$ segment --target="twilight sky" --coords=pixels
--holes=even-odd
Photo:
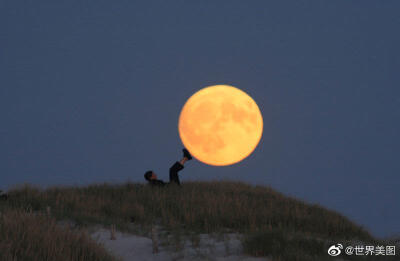
[[[400,1],[145,1],[19,1],[5,0],[0,2],[0,188],[5,189],[26,182],[42,186],[63,184],[78,185],[99,182],[143,182],[143,173],[150,168],[158,173],[160,178],[167,179],[169,166],[181,156],[182,145],[177,130],[178,117],[183,104],[194,92],[208,85],[229,84],[244,90],[258,103],[264,119],[264,133],[259,145],[251,156],[238,164],[226,167],[212,167],[196,161],[189,162],[181,176],[181,181],[230,179],[269,186],[285,194],[338,211],[368,229],[377,237],[400,233],[400,137],[400,33]]]

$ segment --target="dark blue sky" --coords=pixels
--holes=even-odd
[[[214,167],[191,161],[182,174],[182,181],[229,179],[270,186],[286,194],[339,211],[365,227],[378,236],[385,236],[400,232],[400,169],[399,165],[400,145],[400,62],[399,58],[400,34],[400,1],[190,1],[77,1],[0,1],[0,187],[7,188],[26,182],[43,186],[61,184],[84,184],[99,182],[143,181],[143,172],[151,168],[166,180],[169,166],[181,156],[181,144],[177,129],[178,115],[187,98],[202,87],[217,84],[230,84],[243,90],[253,97],[261,109],[264,119],[264,134],[258,147],[251,156],[238,164],[227,167]]]

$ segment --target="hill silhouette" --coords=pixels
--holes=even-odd
[[[165,188],[154,188],[138,183],[112,184],[97,184],[81,187],[63,186],[43,189],[28,185],[21,186],[10,191],[8,200],[0,202],[0,211],[3,215],[0,219],[0,252],[6,253],[1,260],[13,260],[12,256],[23,261],[25,256],[30,256],[29,260],[51,260],[44,259],[47,249],[53,249],[52,260],[67,260],[83,258],[85,260],[114,260],[103,249],[92,242],[80,229],[96,224],[101,224],[107,227],[114,223],[118,230],[139,233],[132,227],[132,223],[141,228],[140,233],[145,234],[149,232],[152,226],[156,225],[177,235],[190,235],[202,233],[243,233],[243,248],[246,254],[257,256],[267,256],[277,260],[331,260],[327,253],[328,247],[339,242],[346,243],[362,242],[364,244],[380,245],[388,243],[373,237],[368,231],[337,212],[284,195],[268,187],[249,185],[241,182],[221,181],[212,182],[186,182],[182,187],[172,186]],[[56,223],[67,220],[73,222],[80,232],[66,231]],[[78,247],[74,242],[77,236],[82,244]],[[47,209],[51,209],[51,215],[44,215]],[[56,253],[65,255],[65,259],[57,257]],[[26,229],[30,224],[38,229]],[[40,231],[47,231],[45,239]],[[73,252],[73,247],[77,247],[78,254]],[[385,256],[384,260],[396,260]]]

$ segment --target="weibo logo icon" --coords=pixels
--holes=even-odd
[[[338,244],[336,245],[332,245],[328,250],[328,254],[331,256],[337,256],[341,254],[341,249],[343,249],[343,245],[342,244]]]

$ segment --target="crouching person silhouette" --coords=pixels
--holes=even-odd
[[[175,162],[169,170],[169,183],[167,183],[161,180],[157,179],[157,175],[151,170],[147,171],[144,175],[144,177],[148,182],[151,186],[159,186],[161,187],[170,184],[175,184],[180,185],[180,181],[179,179],[178,172],[182,170],[184,168],[184,164],[188,161],[192,159],[192,157],[188,150],[184,148],[182,151],[183,151],[183,157],[179,162]]]

